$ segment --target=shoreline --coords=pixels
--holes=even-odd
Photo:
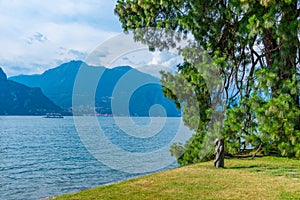
[[[178,168],[180,168],[179,166],[177,167],[168,169],[159,171],[151,172],[141,175],[135,176],[128,178],[116,181],[114,181],[110,182],[95,186],[96,187],[90,187],[85,189],[74,191],[67,193],[59,194],[54,196],[42,198],[41,200],[48,200],[55,199],[60,196],[65,195],[70,195],[74,194],[88,190],[91,190],[100,187],[108,186],[117,184],[119,183],[128,181],[133,180],[139,178],[145,177],[149,175],[155,174],[157,173],[166,171]]]
[[[189,199],[193,200],[200,199],[254,199],[259,196],[263,199],[298,199],[300,194],[300,160],[281,157],[266,156],[266,157],[251,159],[225,159],[225,168],[214,168],[213,161],[204,162],[163,171],[139,177],[135,177],[125,180],[107,184],[112,186],[106,187],[103,185],[77,192],[59,195],[51,198],[59,200],[98,199]],[[120,184],[117,183],[124,182]]]

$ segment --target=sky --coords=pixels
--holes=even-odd
[[[53,0],[49,1],[31,0],[12,0],[8,1],[4,0],[0,0],[0,65],[8,75],[41,73],[46,69],[55,67],[58,65],[71,60],[83,60],[98,44],[111,37],[122,32],[121,25],[113,12],[117,0],[87,0],[83,1],[77,0]]]
[[[63,63],[73,60],[83,60],[98,46],[110,38],[122,33],[121,25],[113,10],[117,0],[53,0],[49,1],[31,0],[0,0],[0,65],[8,76],[12,76],[22,74],[32,74],[43,73],[46,69],[53,68]],[[167,65],[170,61],[165,59],[171,57],[165,54],[151,53],[152,57],[147,56],[148,60],[142,64],[154,64],[160,61],[165,61]],[[131,60],[130,64],[134,65],[134,60]],[[136,55],[131,58],[136,59]],[[129,55],[126,59],[130,59]]]

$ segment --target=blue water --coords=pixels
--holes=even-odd
[[[39,199],[72,192],[137,176],[142,174],[131,174],[112,169],[93,157],[83,144],[76,130],[72,116],[61,119],[47,119],[40,117],[11,116],[9,117],[0,117],[0,199]],[[98,120],[101,121],[102,127],[110,140],[120,146],[127,151],[138,152],[147,152],[168,144],[172,138],[172,133],[179,118],[174,118],[172,123],[166,124],[165,133],[160,133],[149,139],[134,139],[121,131],[111,117],[99,117]],[[135,118],[136,122],[141,123],[148,123],[147,119],[141,118]],[[164,169],[176,167],[177,163],[173,163]]]

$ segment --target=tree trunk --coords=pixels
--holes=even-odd
[[[214,167],[217,168],[224,167],[224,140],[222,139],[217,138],[215,141],[215,154]]]

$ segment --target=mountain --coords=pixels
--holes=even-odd
[[[31,88],[24,85],[7,79],[6,75],[0,67],[0,100],[1,98],[0,105],[0,115],[43,115],[49,112],[57,112],[61,113],[62,109],[57,106],[42,93],[41,89],[37,88]]]
[[[49,98],[57,105],[65,109],[71,108],[72,102],[71,100],[73,87],[76,75],[80,67],[84,63],[80,61],[71,61],[71,62],[63,64],[58,67],[46,71],[42,74],[32,75],[23,75],[11,77],[9,79],[25,85],[31,87],[37,87],[41,88],[42,92]]]
[[[119,115],[148,116],[150,110],[153,115],[159,116],[164,115],[164,111],[157,106],[153,107],[151,106],[158,104],[165,108],[167,116],[179,116],[180,112],[172,101],[164,97],[159,79],[150,75],[141,72],[128,66],[121,66],[110,69],[100,66],[90,66],[81,61],[70,61],[72,62],[65,63],[55,68],[50,69],[39,75],[23,75],[11,77],[9,79],[26,85],[30,87],[40,87],[44,94],[52,100],[57,105],[65,109],[70,109],[72,106],[72,98],[74,86],[79,69],[81,73],[87,73],[83,76],[84,80],[80,83],[85,87],[78,95],[87,100],[91,95],[95,95],[95,102],[96,112],[104,115],[113,113]],[[93,94],[87,94],[92,80],[93,78],[99,78],[97,86]],[[94,105],[81,105],[88,107],[94,107]],[[135,85],[142,86],[133,89]],[[90,104],[86,102],[82,104]]]

